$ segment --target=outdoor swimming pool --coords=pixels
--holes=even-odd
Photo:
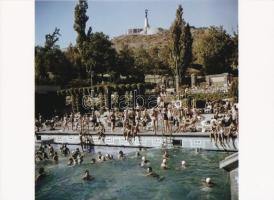
[[[197,153],[195,150],[177,149],[172,149],[168,150],[170,157],[168,161],[169,170],[164,170],[160,169],[162,158],[163,150],[157,149],[151,149],[146,151],[142,151],[141,154],[146,156],[150,161],[150,165],[156,173],[163,177],[161,182],[151,177],[144,177],[145,169],[140,166],[141,158],[136,158],[135,153],[128,153],[126,160],[112,160],[101,163],[94,164],[90,164],[91,158],[96,156],[93,154],[85,154],[84,160],[83,164],[74,166],[66,166],[68,159],[59,155],[59,164],[55,164],[50,161],[43,161],[36,164],[36,176],[37,170],[40,166],[44,166],[47,176],[46,178],[36,185],[36,193],[35,195],[37,200],[83,200],[96,199],[100,200],[109,199],[127,200],[142,199],[161,199],[200,200],[206,199],[211,200],[230,200],[230,190],[229,177],[228,173],[219,168],[219,162],[226,157],[230,153],[202,151]],[[201,180],[207,177],[211,177],[216,186],[210,188],[204,187]],[[92,181],[85,182],[81,178],[87,168],[91,175],[96,178]],[[185,169],[180,168],[181,160],[185,160],[187,168]],[[117,148],[117,153],[121,149]]]

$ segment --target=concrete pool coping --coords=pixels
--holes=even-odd
[[[209,136],[209,133],[195,132],[176,133],[171,135],[163,135],[159,133],[155,135],[151,132],[143,132],[138,134],[135,138],[135,140],[132,138],[126,141],[122,133],[111,133],[109,132],[105,134],[104,140],[100,139],[97,133],[93,132],[87,134],[83,134],[83,136],[90,139],[91,146],[117,147],[126,148],[151,148],[156,147],[167,148],[178,147],[198,149],[217,151],[225,151],[238,152],[238,139],[229,139],[225,145],[221,145],[212,141]],[[60,130],[56,130],[52,131],[44,131],[35,133],[36,137],[36,142],[39,143],[67,144],[76,145],[89,145],[82,142],[81,141],[79,132],[60,132]]]

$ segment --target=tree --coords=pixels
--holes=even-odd
[[[229,90],[229,96],[233,98],[237,101],[238,101],[238,80],[233,80],[231,84],[231,86]]]
[[[183,64],[183,70],[184,70],[188,67],[189,67],[192,61],[192,46],[193,40],[189,24],[187,22],[187,24],[184,29],[184,47]]]
[[[135,60],[133,56],[133,51],[130,49],[129,49],[127,45],[123,45],[121,49],[118,54],[117,73],[118,71],[120,75],[127,76],[127,79],[130,73],[131,73],[130,70],[135,64]]]
[[[35,77],[36,83],[65,85],[69,81],[70,81],[73,76],[73,72],[71,67],[71,63],[69,61],[66,57],[63,51],[61,51],[59,47],[56,43],[59,39],[60,33],[58,28],[55,28],[54,33],[45,35],[45,43],[44,47],[38,46],[35,47]]]
[[[83,44],[82,52],[81,56],[84,64],[88,69],[90,69],[95,72],[95,75],[99,74],[108,73],[112,73],[116,71],[116,57],[117,55],[115,50],[112,46],[111,42],[107,36],[101,32],[91,33],[90,35]]]
[[[84,66],[82,64],[82,59],[80,54],[79,49],[71,44],[70,44],[64,53],[66,57],[67,60],[71,63],[73,72],[74,72],[76,78],[81,79],[85,79],[87,76],[86,70]]]
[[[87,22],[89,18],[86,14],[88,8],[88,4],[86,0],[79,0],[78,4],[75,6],[74,17],[74,29],[77,33],[77,38],[76,40],[77,46],[81,52],[82,48],[83,42],[87,40],[85,39],[90,36],[92,29],[90,26],[86,35],[86,22]]]
[[[236,32],[234,32],[232,38],[231,37],[232,41],[233,48],[231,57],[232,67],[234,69],[238,69],[238,33]]]
[[[35,79],[36,83],[38,83],[42,81],[44,81],[48,79],[48,76],[46,68],[44,64],[44,56],[43,56],[45,52],[44,48],[39,46],[36,46],[35,49]]]
[[[141,60],[141,57],[138,57],[138,59],[134,56],[136,56],[135,52],[126,45],[123,45],[119,53],[118,52],[118,57],[117,72],[122,75],[127,77],[127,80],[129,80],[137,82],[143,82],[144,80],[144,72],[142,67],[143,63]]]
[[[55,28],[54,32],[51,34],[46,34],[45,39],[45,48],[48,49],[59,48],[58,44],[57,46],[56,43],[59,39],[59,36],[61,36],[60,31],[60,29],[56,28]]]
[[[150,57],[150,59],[149,68],[151,73],[157,75],[164,75],[170,73],[170,71],[168,63],[164,54],[160,52],[164,49],[162,49],[158,47],[153,47],[149,49],[148,48],[148,53]]]
[[[152,69],[154,66],[153,67],[152,59],[150,55],[147,51],[143,46],[138,47],[140,48],[135,49],[134,54],[135,63],[138,68],[139,69],[145,74],[151,74]]]
[[[183,13],[183,9],[181,5],[180,4],[176,12],[176,18],[174,22],[171,27],[171,48],[173,60],[175,71],[176,93],[177,92],[179,91],[179,86],[181,82],[181,73],[183,62],[183,54],[184,50],[183,46],[184,30],[185,23],[182,17]]]
[[[196,60],[196,64],[200,64],[204,66],[204,69],[207,74],[215,74],[222,73],[230,71],[232,63],[231,57],[233,52],[233,42],[230,35],[226,33],[222,26],[218,27],[213,27],[213,26],[208,29],[201,32],[198,37],[196,37],[194,42],[195,44],[193,50],[195,54]]]

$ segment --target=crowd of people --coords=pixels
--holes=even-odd
[[[228,101],[220,107],[217,103],[213,105],[211,104],[207,104],[207,110],[212,110],[212,113],[214,113],[214,115],[212,119],[208,122],[206,122],[210,124],[210,137],[211,141],[213,140],[216,144],[219,143],[222,145],[228,144],[228,140],[229,141],[231,137],[233,141],[238,135],[238,109],[237,104],[233,104]]]
[[[238,111],[237,104],[230,101],[207,101],[204,109],[199,109],[188,106],[184,107],[177,102],[167,103],[164,102],[162,97],[160,95],[157,100],[157,106],[153,108],[149,109],[139,106],[135,108],[127,108],[122,111],[114,109],[106,110],[102,112],[95,110],[87,114],[80,114],[80,112],[68,114],[66,114],[62,117],[56,116],[49,120],[43,120],[40,115],[36,121],[36,127],[38,132],[43,127],[48,127],[51,129],[60,129],[63,131],[78,131],[81,133],[97,132],[99,139],[104,141],[105,133],[107,130],[112,133],[122,133],[125,139],[125,140],[134,139],[141,132],[145,132],[152,131],[155,135],[158,134],[167,135],[175,133],[194,132],[208,132],[212,141],[213,141],[223,144],[230,138],[236,138],[238,134]],[[211,120],[205,120],[204,114],[214,114]]]
[[[46,145],[40,145],[35,154],[35,159],[37,163],[43,160],[52,160],[56,164],[58,164],[58,152],[50,144]],[[74,166],[82,164],[84,160],[84,153],[83,155],[78,147],[75,151],[70,152],[69,148],[64,144],[60,148],[60,154],[66,158],[68,158],[67,166]],[[140,148],[136,153],[134,158],[140,160],[140,167],[145,168],[144,176],[157,178],[158,181],[162,181],[165,177],[161,177],[158,173],[154,172],[150,162],[143,153],[147,150]],[[114,155],[106,153],[104,156],[100,151],[90,160],[89,164],[101,163],[110,160],[115,160]],[[171,168],[168,164],[169,160],[172,159],[169,154],[167,150],[164,150],[162,157],[162,161],[160,165],[160,170],[168,170]],[[38,174],[36,178],[36,183],[40,183],[47,175],[43,166],[38,169]],[[93,180],[96,178],[90,174],[88,169],[86,169],[82,177],[82,180],[89,181]],[[209,176],[201,181],[204,186],[211,187],[214,185]],[[180,164],[174,169],[179,170],[183,170],[187,168],[186,161],[182,160]],[[126,156],[122,151],[118,152],[117,160],[125,160]]]

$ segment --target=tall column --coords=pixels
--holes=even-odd
[[[196,78],[195,74],[191,74],[191,87],[195,87],[196,85]]]
[[[228,85],[228,73],[225,73],[224,76],[224,87],[227,87]]]
[[[75,108],[75,96],[73,95],[71,95],[71,108],[73,113],[75,113],[76,109]]]

